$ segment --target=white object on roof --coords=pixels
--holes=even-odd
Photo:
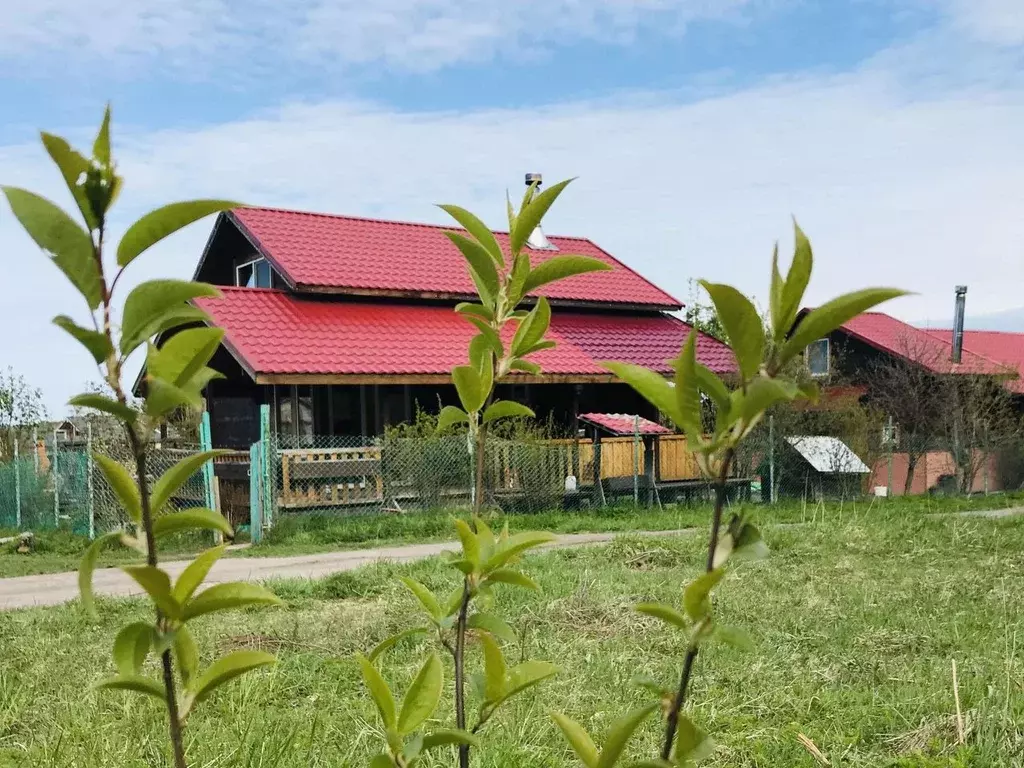
[[[817,472],[831,474],[851,474],[855,473],[866,474],[871,471],[863,461],[844,443],[836,437],[826,436],[798,436],[786,438],[787,442],[805,458]]]

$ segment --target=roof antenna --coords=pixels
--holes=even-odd
[[[961,363],[963,343],[965,312],[965,299],[967,291],[967,286],[963,285],[959,285],[955,287],[955,304],[954,321],[952,335],[952,349],[951,362],[957,364]]]
[[[533,250],[559,250],[547,238],[543,232],[539,223],[527,239],[526,245]],[[534,185],[538,191],[543,182],[543,178],[541,173],[527,173],[525,176],[525,183],[527,187]]]

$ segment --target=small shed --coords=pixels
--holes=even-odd
[[[791,450],[789,475],[799,477],[800,483],[791,482],[784,484],[801,495],[813,494],[816,498],[856,495],[860,493],[863,477],[870,474],[871,470],[851,448],[835,436],[793,436],[785,438]]]
[[[636,503],[644,496],[648,505],[654,502],[656,493],[657,442],[660,436],[673,434],[669,428],[635,414],[613,413],[585,413],[576,417],[594,444],[594,485],[602,497],[602,503],[607,496],[632,495]],[[616,476],[608,477],[602,471],[602,437],[620,438],[633,438],[633,445],[629,446],[632,460],[627,468]]]

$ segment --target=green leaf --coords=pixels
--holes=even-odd
[[[701,284],[709,294],[728,337],[742,375],[746,380],[757,374],[762,362],[764,345],[764,331],[761,319],[751,301],[732,286],[701,281]]]
[[[598,749],[592,739],[583,727],[569,717],[557,712],[552,712],[551,717],[583,764],[588,768],[597,768],[599,757]]]
[[[439,702],[443,685],[442,665],[438,656],[435,652],[428,657],[407,691],[398,718],[397,727],[400,734],[409,734],[416,730],[435,710]]]
[[[540,661],[525,661],[512,668],[508,673],[504,690],[499,703],[506,701],[513,696],[530,688],[557,674],[559,668],[552,663]]]
[[[598,364],[610,371],[636,391],[661,412],[671,418],[674,423],[682,424],[683,419],[679,411],[678,404],[674,388],[662,375],[641,366],[624,363],[604,361]]]
[[[159,513],[179,489],[209,461],[225,454],[226,450],[212,450],[193,454],[179,461],[170,468],[153,484],[150,495],[151,507],[155,513]]]
[[[364,682],[372,697],[386,729],[394,729],[396,722],[396,707],[394,699],[389,687],[373,664],[359,653],[356,658],[360,666]]]
[[[478,566],[480,562],[480,548],[476,533],[472,529],[466,521],[459,519],[455,519],[454,524],[463,548],[463,557],[475,566]]]
[[[166,616],[176,620],[182,618],[182,606],[172,595],[170,578],[166,572],[154,566],[144,565],[146,566],[126,566],[121,569],[135,580],[145,591],[159,610]]]
[[[507,282],[508,306],[513,307],[518,306],[524,295],[524,287],[530,272],[531,262],[527,253],[517,253],[513,259],[512,265]],[[527,313],[523,310],[519,310],[511,317],[525,317]]]
[[[194,411],[199,411],[202,407],[202,398],[198,392],[179,388],[160,379],[146,376],[147,391],[144,406],[145,413],[154,418],[158,419],[179,408],[184,408]]]
[[[188,225],[211,214],[243,206],[239,202],[221,200],[195,200],[168,204],[146,214],[131,225],[122,237],[117,250],[117,264],[125,267],[143,252],[161,240]]]
[[[603,744],[600,756],[595,768],[612,768],[618,761],[639,725],[657,709],[658,704],[653,704],[634,711],[614,722]]]
[[[678,424],[696,444],[700,439],[702,430],[701,415],[701,405],[696,368],[696,330],[691,330],[688,335],[676,364],[675,389],[677,411],[680,419]]]
[[[461,302],[455,305],[455,311],[461,314],[478,317],[488,322],[494,321],[494,314],[492,310],[480,304],[465,302]]]
[[[440,205],[439,207],[453,217],[463,228],[467,230],[493,259],[497,265],[504,265],[504,255],[492,231],[477,217],[467,210],[454,205]]]
[[[164,702],[165,698],[165,690],[162,684],[150,678],[139,675],[119,675],[99,681],[94,685],[95,689],[110,689],[132,691],[152,696]]]
[[[543,296],[538,299],[536,306],[531,310],[526,318],[520,322],[511,344],[511,353],[515,356],[521,356],[527,353],[542,340],[550,325],[551,314],[550,305],[547,299]]]
[[[79,326],[69,317],[65,315],[59,315],[53,319],[53,323],[68,333],[87,349],[97,363],[103,363],[114,350],[105,334]]]
[[[476,736],[466,731],[453,729],[438,729],[425,736],[423,742],[423,749],[424,751],[436,748],[442,746],[464,744],[471,746],[479,747],[480,743]]]
[[[225,332],[218,328],[203,327],[183,330],[179,331],[165,341],[161,348],[147,357],[147,372],[152,376],[161,379],[178,387],[185,387],[198,372],[204,368],[220,345]]]
[[[481,337],[487,348],[493,352],[497,358],[501,358],[504,354],[504,348],[498,333],[484,320],[475,316],[467,316],[466,319],[479,329]]]
[[[695,763],[707,758],[713,752],[715,744],[702,729],[697,726],[685,715],[680,713],[677,729],[677,733],[674,754],[677,759],[681,758],[691,763]]]
[[[48,200],[26,190],[4,186],[4,191],[15,216],[32,239],[52,260],[85,299],[90,310],[96,309],[102,301],[102,285],[90,235],[77,224],[60,208]]]
[[[501,700],[505,688],[507,668],[504,656],[498,644],[490,634],[484,633],[479,637],[484,655],[485,681],[485,697],[487,701],[494,702]]]
[[[118,500],[134,523],[140,524],[142,519],[141,500],[136,481],[122,464],[108,457],[95,452],[92,457],[100,469],[110,487],[114,492]]]
[[[410,577],[402,577],[401,581],[415,596],[435,623],[445,616],[436,598],[428,588],[420,582]]]
[[[793,382],[759,376],[751,381],[747,388],[745,393],[738,389],[734,394],[738,404],[733,409],[733,413],[746,422],[750,423],[756,420],[771,407],[777,403],[793,401],[799,394],[799,389]]]
[[[210,315],[197,307],[186,304],[181,304],[168,310],[151,320],[148,325],[143,327],[136,332],[134,341],[127,339],[122,335],[121,346],[122,350],[129,348],[133,349],[162,333],[187,325],[202,324],[213,324]]]
[[[385,753],[379,753],[369,762],[369,768],[395,768],[396,764],[391,756]]]
[[[188,688],[197,675],[200,662],[198,648],[187,626],[183,625],[176,629],[174,633],[173,646],[174,654],[183,683]]]
[[[495,582],[508,584],[538,591],[540,590],[539,585],[533,579],[526,575],[514,570],[505,568],[499,568],[489,572],[487,576],[487,582]]]
[[[216,511],[204,508],[190,508],[181,511],[159,515],[153,522],[153,534],[157,537],[186,530],[206,530],[219,531],[229,538],[233,538],[234,532],[231,526],[223,515]]]
[[[659,603],[642,603],[635,606],[636,610],[641,613],[654,617],[666,623],[682,629],[690,629],[690,623],[684,614],[673,607]]]
[[[484,391],[482,376],[474,366],[456,366],[452,372],[453,381],[463,407],[467,413],[478,412],[483,406],[490,391]]]
[[[212,566],[223,554],[226,550],[227,545],[221,545],[206,550],[193,559],[180,575],[177,580],[172,591],[173,597],[181,604],[186,604],[205,579]]]
[[[211,586],[199,594],[186,604],[183,617],[185,621],[210,613],[258,605],[279,605],[283,602],[270,591],[259,585],[241,582],[233,582]]]
[[[485,304],[491,303],[500,291],[500,283],[494,259],[481,244],[455,232],[445,231],[444,233],[460,251],[468,263],[471,274],[480,287],[484,289],[481,293]]]
[[[720,641],[732,647],[745,651],[753,650],[753,642],[747,633],[736,627],[717,625],[713,628],[712,638]]]
[[[721,431],[731,420],[731,393],[720,377],[705,366],[699,363],[694,364],[694,375],[696,376],[698,388],[712,400],[716,409],[716,431]]]
[[[277,663],[275,657],[267,653],[253,650],[241,650],[230,653],[211,664],[206,671],[194,679],[189,689],[193,702],[199,703],[212,694],[215,689],[252,670]]]
[[[907,294],[907,291],[891,288],[870,288],[837,297],[805,315],[796,327],[793,333],[780,350],[779,357],[782,364],[803,352],[810,343],[826,336],[853,318],[884,302]]]
[[[484,565],[485,574],[489,575],[493,571],[500,568],[525,551],[556,540],[556,536],[548,532],[528,532],[517,533],[510,537],[504,542],[496,546],[494,552]]]
[[[612,265],[592,257],[573,255],[561,255],[546,260],[530,271],[525,280],[522,290],[524,294],[530,294],[543,285],[576,275],[599,271],[612,270]]]
[[[79,183],[91,168],[91,162],[72,147],[65,139],[45,132],[41,132],[42,143],[53,161],[58,167],[90,231],[94,230],[97,226],[97,222],[83,185]]]
[[[455,406],[445,406],[441,411],[438,417],[436,432],[440,433],[459,423],[468,423],[469,419],[465,411]]]
[[[84,393],[73,397],[69,401],[69,405],[85,408],[89,408],[110,414],[130,424],[137,419],[138,413],[129,406],[102,395],[90,393]]]
[[[764,541],[758,528],[754,524],[746,523],[742,527],[736,540],[734,556],[742,560],[759,560],[767,558],[769,554],[769,549]]]
[[[712,590],[724,576],[725,571],[719,568],[703,574],[688,585],[684,591],[683,602],[686,613],[694,622],[699,621],[707,616],[710,611],[710,604],[709,595]]]
[[[99,537],[93,541],[84,553],[79,567],[78,580],[81,601],[84,609],[91,618],[96,619],[97,615],[92,587],[92,576],[100,553],[105,546],[114,541],[119,540],[121,536],[121,532],[112,532]]]
[[[476,612],[467,619],[467,626],[472,629],[479,630],[489,633],[495,637],[510,642],[515,642],[517,637],[514,631],[510,625],[498,616],[487,612]]]
[[[376,661],[381,655],[405,638],[425,634],[428,628],[422,627],[414,627],[400,632],[390,636],[375,646],[369,654],[368,659],[371,663]]]
[[[102,166],[109,166],[111,162],[110,129],[111,110],[109,103],[105,109],[102,121],[93,145],[93,156]]]
[[[144,622],[133,622],[122,628],[116,636],[113,647],[113,656],[116,667],[121,675],[130,676],[138,674],[142,667],[149,653],[154,637],[154,626]]]
[[[813,260],[811,244],[794,219],[795,247],[793,259],[781,292],[778,317],[773,312],[773,333],[776,340],[781,342],[790,330],[797,315],[812,272]],[[777,272],[777,263],[774,268]]]
[[[504,418],[531,418],[535,417],[535,413],[528,407],[517,402],[504,400],[497,400],[487,407],[483,414],[482,419],[483,423],[489,423]]]
[[[423,749],[424,738],[422,733],[415,733],[412,737],[406,744],[401,754],[407,766],[414,765]]]
[[[541,367],[534,362],[518,359],[512,361],[510,364],[510,370],[523,372],[532,375],[539,375],[541,372]]]
[[[785,283],[779,270],[778,261],[778,244],[777,241],[773,249],[771,277],[769,299],[769,308],[772,324],[773,336],[776,341],[782,341],[789,328],[781,328],[785,323],[783,304],[784,300]]]
[[[216,297],[220,295],[214,286],[198,282],[174,280],[153,280],[142,283],[131,291],[125,302],[122,322],[121,353],[127,355],[150,337],[153,327],[160,324],[166,315],[172,314],[177,318],[185,303],[200,297]]]
[[[520,251],[533,231],[541,222],[546,213],[564,189],[574,179],[568,179],[557,183],[533,197],[528,204],[524,205],[517,215],[514,226],[510,232],[510,244],[512,252],[516,253]]]

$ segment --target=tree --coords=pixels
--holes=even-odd
[[[940,439],[950,454],[956,470],[957,485],[961,493],[970,493],[979,472],[1003,449],[1011,445],[1020,432],[1020,420],[1013,406],[1012,397],[1000,379],[989,376],[960,375],[946,377],[942,384],[938,400],[941,404],[939,424]]]
[[[0,459],[6,459],[13,456],[15,440],[20,449],[24,448],[32,433],[32,429],[47,416],[40,389],[31,386],[24,377],[9,367],[0,372]]]

